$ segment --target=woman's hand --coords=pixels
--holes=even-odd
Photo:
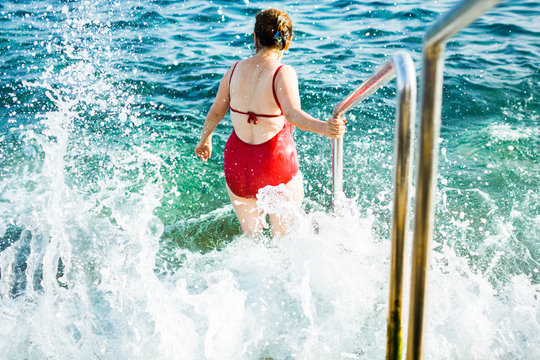
[[[328,120],[325,124],[325,128],[324,135],[329,138],[339,138],[343,137],[346,131],[346,127],[345,124],[347,121],[341,116],[336,116],[338,117],[333,117]]]
[[[204,143],[199,142],[199,143],[195,148],[195,152],[198,157],[203,161],[209,160],[207,159],[210,158],[212,150],[212,145],[211,141],[208,141]]]

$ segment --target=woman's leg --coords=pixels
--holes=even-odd
[[[274,236],[284,236],[292,224],[294,220],[294,213],[286,213],[284,214],[270,214],[270,220],[272,227],[272,232]],[[300,207],[304,198],[303,179],[302,172],[298,171],[297,175],[286,184],[286,188],[291,192],[285,201],[289,201],[295,204]]]
[[[236,196],[226,184],[227,191],[236,214],[241,226],[242,232],[252,235],[259,234],[263,228],[264,221],[262,212],[257,208],[256,199],[254,198],[245,198]]]
[[[257,208],[257,200],[253,198],[245,198],[236,196],[226,184],[226,188],[237,217],[241,226],[242,232],[253,235],[258,234],[262,231],[265,221],[263,212]],[[303,174],[299,171],[296,176],[285,185],[290,192],[283,200],[295,203],[298,207],[301,205],[304,197],[303,182]],[[292,212],[287,214],[269,214],[273,235],[284,235],[288,230],[292,224],[295,215]]]

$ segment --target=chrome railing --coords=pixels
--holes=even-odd
[[[397,81],[397,97],[395,154],[394,179],[394,195],[392,229],[392,239],[389,305],[387,333],[387,358],[400,359],[402,346],[401,333],[401,320],[403,277],[404,245],[407,226],[407,215],[411,141],[413,134],[417,92],[415,67],[409,52],[400,51],[385,63],[367,80],[335,107],[334,116],[341,115],[358,103],[366,98],[395,77]],[[333,209],[339,213],[340,203],[343,199],[343,144],[342,139],[333,140]]]
[[[432,235],[433,211],[433,196],[437,172],[440,130],[441,102],[443,71],[443,60],[441,56],[445,49],[446,41],[459,30],[468,25],[481,14],[499,2],[499,0],[464,0],[428,29],[424,42],[423,58],[422,95],[422,109],[417,170],[418,174],[415,211],[415,220],[413,240],[411,282],[411,293],[408,325],[407,360],[422,359],[422,348],[424,320],[424,308],[429,260],[430,243]]]
[[[402,80],[401,89],[398,84],[398,94],[400,94],[404,88],[409,88],[408,83],[414,80],[414,97],[416,94],[416,75],[411,57],[408,52],[400,51],[395,54],[392,59],[383,64],[376,72],[360,85],[333,109],[333,116],[343,115],[354,106],[368,97],[395,77],[397,71],[398,82]],[[343,139],[333,139],[333,148],[332,152],[333,156],[332,171],[332,203],[334,211],[339,208],[341,200],[344,198],[343,191]],[[411,79],[403,78],[410,75]],[[398,113],[398,123],[401,119]],[[403,97],[399,95],[400,101]]]

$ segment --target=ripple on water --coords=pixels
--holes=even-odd
[[[83,0],[79,2],[3,2],[0,6],[0,211],[0,310],[0,352],[12,358],[238,358],[381,358],[384,351],[395,119],[395,81],[350,112],[344,151],[345,191],[352,200],[344,218],[329,215],[331,180],[331,141],[299,130],[295,135],[305,182],[307,214],[299,215],[293,234],[282,240],[243,238],[223,184],[223,149],[232,128],[228,117],[215,129],[213,157],[203,165],[192,153],[221,78],[233,62],[252,54],[253,16],[264,2]],[[452,38],[446,49],[439,173],[427,323],[426,357],[435,358],[539,358],[538,338],[539,226],[538,38],[536,1],[505,2]],[[410,50],[420,71],[422,41],[427,25],[454,4],[450,2],[340,1],[307,1],[286,6],[295,24],[295,40],[283,60],[297,69],[303,108],[314,116],[326,120],[333,107],[399,49]]]

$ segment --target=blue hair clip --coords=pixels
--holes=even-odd
[[[277,31],[275,35],[274,34],[274,39],[279,40],[281,40],[281,36],[280,31]]]

